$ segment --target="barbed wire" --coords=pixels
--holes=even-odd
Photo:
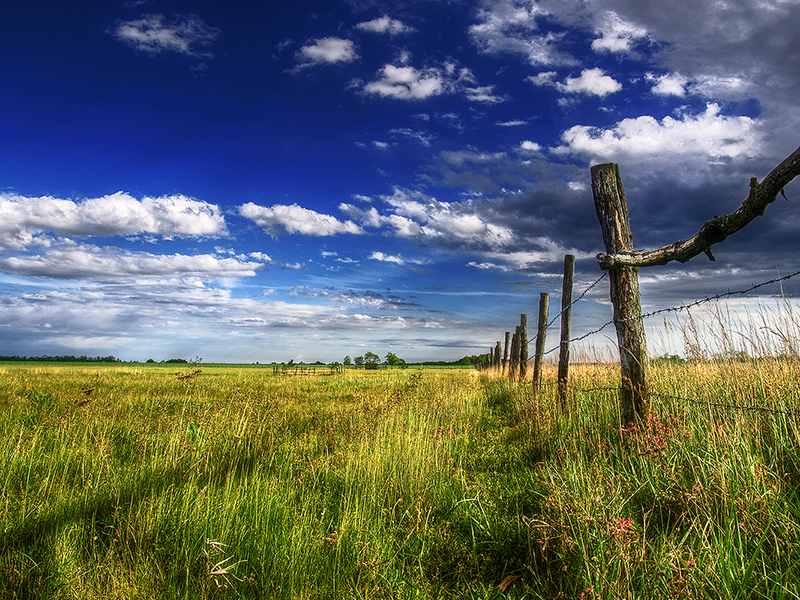
[[[753,405],[731,404],[710,401],[697,398],[690,398],[686,397],[660,393],[651,391],[649,395],[653,397],[686,402],[704,406],[734,410],[749,411],[756,411],[764,413],[779,414],[791,416],[800,416],[800,412],[785,410],[769,407]],[[582,393],[607,392],[621,392],[621,387],[606,387],[578,388],[570,385],[571,391]],[[538,389],[556,388],[559,382],[541,382]]]
[[[655,310],[641,315],[618,320],[613,318],[598,328],[575,338],[570,339],[568,343],[578,342],[602,331],[607,327],[618,322],[625,322],[637,320],[641,320],[664,313],[671,312],[678,312],[682,310],[686,310],[709,302],[716,301],[736,295],[742,296],[762,287],[784,281],[800,275],[800,270],[796,272],[761,283],[755,284],[744,290],[730,291],[703,298],[687,304]],[[543,353],[546,355],[556,351],[560,348],[561,344]],[[593,285],[596,285],[601,280],[597,280]]]
[[[547,326],[548,328],[555,323],[555,321],[559,319],[566,309],[566,308],[570,308],[578,302],[591,290],[598,284],[608,275],[608,271],[604,271],[602,275],[592,283],[574,300],[566,307],[562,308],[562,310],[549,322]]]
[[[697,300],[688,304],[682,304],[678,306],[659,309],[642,315],[619,320],[619,322],[624,322],[647,318],[668,312],[678,312],[685,309],[687,310],[693,307],[709,302],[716,301],[736,295],[743,295],[765,286],[770,285],[784,281],[800,275],[800,271],[798,271],[782,277],[778,277],[768,281],[753,285],[745,290],[731,291],[720,293]]]
[[[566,307],[565,307],[547,324],[547,328],[553,325],[561,316],[567,308],[570,308],[578,302],[590,291],[604,279],[608,275],[608,271],[604,271],[602,275],[593,282],[574,300]],[[535,342],[536,337],[534,337],[528,341],[528,347]],[[558,347],[544,353],[548,354],[556,350]],[[578,341],[584,338],[577,338],[579,339],[569,341]]]
[[[728,404],[713,402],[706,400],[702,400],[694,398],[655,393],[651,392],[650,396],[682,401],[689,402],[700,405],[711,406],[721,408],[748,411],[758,411],[767,413],[788,415],[793,416],[800,416],[800,413],[793,411],[789,411],[766,407],[761,406]]]

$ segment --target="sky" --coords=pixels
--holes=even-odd
[[[205,362],[337,361],[371,352],[415,361],[450,360],[485,352],[526,314],[535,323],[540,292],[551,293],[551,317],[560,305],[564,254],[576,255],[575,294],[602,275],[594,256],[604,248],[590,188],[590,165],[614,161],[621,166],[636,249],[652,248],[690,237],[712,216],[733,213],[748,194],[750,177],[762,178],[800,145],[800,0],[326,0],[289,2],[184,0],[25,1],[0,5],[0,355],[113,355],[125,361],[201,357]],[[762,217],[714,248],[715,263],[701,255],[687,263],[645,268],[639,272],[644,312],[750,286],[800,269],[800,186],[794,181]],[[607,279],[591,290],[573,309],[573,335],[588,332],[612,318]],[[800,294],[794,279],[732,301],[734,310],[748,310]],[[647,322],[653,354],[679,342],[661,317]],[[608,328],[587,343],[604,345],[614,338]],[[547,332],[557,344],[558,323]]]

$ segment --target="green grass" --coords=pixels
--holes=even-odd
[[[796,362],[761,361],[667,365],[653,368],[653,417],[635,429],[619,427],[616,367],[588,366],[573,369],[571,414],[561,415],[549,372],[539,398],[525,385],[473,371],[410,369],[296,376],[274,374],[270,366],[233,368],[184,365],[102,366],[0,365],[0,583],[1,598],[595,598],[798,598],[800,563],[797,546],[800,523],[798,422],[800,383]],[[711,406],[707,403],[770,406],[779,413]]]

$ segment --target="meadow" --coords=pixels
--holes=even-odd
[[[578,364],[572,368],[570,413],[558,409],[554,373],[548,370],[538,396],[528,382],[512,383],[496,374],[470,370],[410,369],[293,376],[274,373],[271,367],[67,365],[0,364],[0,598],[336,598],[800,598],[800,448],[798,444],[800,373],[795,359],[659,362],[652,368],[653,408],[649,421],[622,428],[618,415],[618,366]]]

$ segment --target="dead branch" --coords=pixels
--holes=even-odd
[[[785,197],[783,189],[790,181],[800,174],[800,148],[778,165],[760,184],[754,176],[750,182],[750,192],[740,208],[730,215],[716,216],[705,223],[697,234],[688,240],[682,240],[656,249],[640,251],[630,250],[621,250],[614,254],[601,253],[596,256],[601,269],[617,269],[625,266],[640,267],[666,264],[674,260],[685,262],[704,252],[711,260],[715,260],[711,252],[711,247],[747,225],[757,217],[764,214],[766,207],[776,199],[779,193]]]

